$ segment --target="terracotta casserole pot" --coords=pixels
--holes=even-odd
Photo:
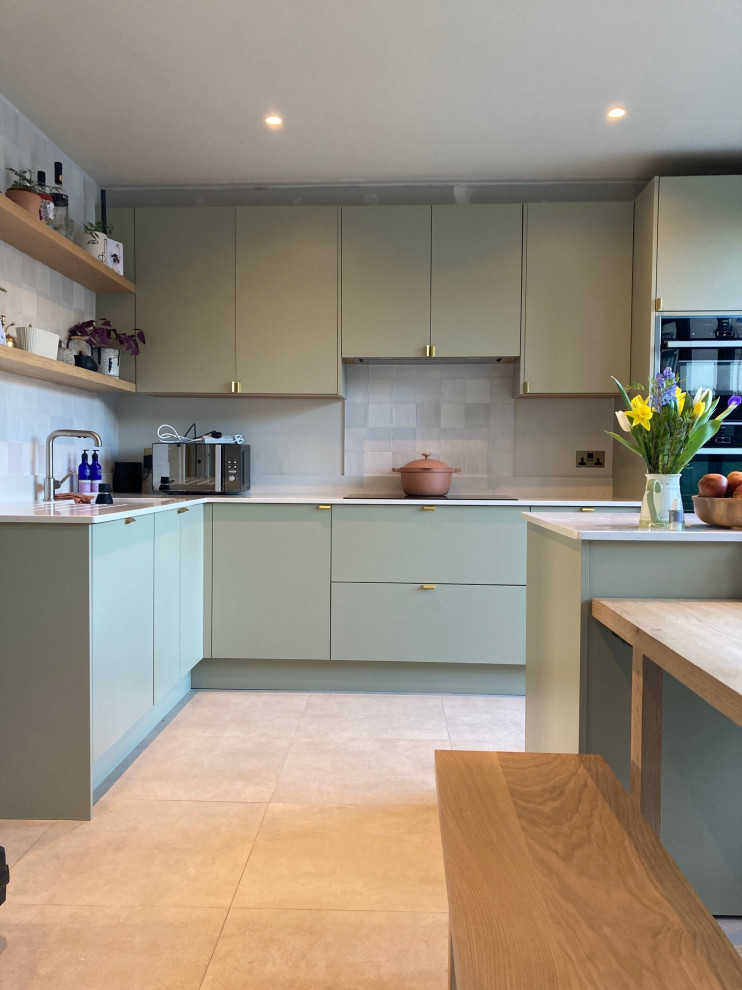
[[[412,460],[402,467],[391,469],[401,474],[401,478],[403,490],[406,495],[431,497],[447,495],[451,485],[452,474],[460,472],[462,468],[451,468],[443,462],[435,459],[430,460],[430,453],[423,453],[422,459]]]

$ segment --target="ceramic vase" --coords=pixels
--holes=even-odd
[[[117,348],[101,347],[96,349],[96,355],[99,367],[99,372],[114,378],[119,378],[120,374],[120,352]]]
[[[649,529],[664,529],[669,528],[669,513],[677,499],[682,506],[682,498],[680,490],[680,474],[646,474],[646,484],[640,514],[640,528]]]
[[[21,189],[9,189],[5,194],[7,198],[29,213],[37,219],[39,218],[39,213],[41,201],[41,197],[33,191]]]
[[[100,232],[84,233],[83,246],[86,251],[94,257],[104,263],[106,262],[107,242],[107,234]]]

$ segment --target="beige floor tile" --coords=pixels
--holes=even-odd
[[[176,906],[183,907],[227,907],[233,897],[265,809],[265,805],[212,802],[123,801],[106,798],[97,805],[92,822],[54,823],[12,871],[12,895],[14,902],[31,904]]]
[[[397,912],[289,911],[231,909],[204,982],[202,990],[447,990],[447,917],[442,914],[413,914]]]
[[[434,753],[436,749],[450,749],[449,740],[393,740],[359,739],[340,740],[306,739],[297,737],[292,744],[271,800],[283,803],[326,803],[423,804],[435,802]]]
[[[433,805],[413,806],[345,805],[269,805],[233,904],[239,907],[446,912],[447,906],[437,808]]]
[[[7,866],[14,866],[20,859],[49,828],[53,822],[48,821],[0,820],[0,846],[5,847]]]
[[[447,737],[447,728],[440,696],[420,695],[362,694],[312,694],[300,721],[297,736],[330,739],[366,738],[395,739],[438,739]]]
[[[0,986],[9,990],[168,990],[198,990],[225,917],[226,909],[39,906],[31,907],[14,903],[9,899],[0,911]]]
[[[491,742],[501,749],[522,749],[524,741],[525,711],[525,699],[518,696],[443,696],[443,705],[448,727],[448,733],[452,743],[461,740],[472,741],[476,740]]]
[[[250,735],[232,734],[214,735],[195,726],[183,727],[174,722],[162,731],[139,756],[107,793],[112,797],[134,799],[265,802],[269,800],[288,752],[293,734],[281,736],[265,735],[259,732]]]
[[[217,734],[231,734],[292,735],[296,729],[309,697],[307,692],[251,691],[245,690],[225,691],[200,690],[195,692],[189,701],[173,719],[171,725],[179,727],[193,727],[204,733]]]

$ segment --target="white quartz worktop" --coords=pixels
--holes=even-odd
[[[425,500],[398,498],[346,498],[336,494],[327,496],[320,493],[284,494],[275,495],[264,493],[239,496],[138,496],[114,495],[114,505],[76,505],[69,501],[0,504],[0,523],[91,524],[163,511],[180,504],[226,503],[235,504],[322,504],[345,505],[408,505],[423,504]],[[446,499],[429,499],[430,503],[459,506],[542,507],[556,506],[593,507],[606,508],[639,504],[634,502],[587,499],[583,500],[565,499],[519,499],[450,497]]]
[[[703,523],[692,513],[685,514],[686,527],[683,531],[639,529],[639,511],[635,515],[630,513],[614,514],[607,512],[592,515],[581,513],[524,512],[523,516],[530,524],[570,539],[581,541],[693,542],[742,542],[742,530],[735,530],[710,527]]]

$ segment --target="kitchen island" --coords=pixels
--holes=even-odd
[[[526,745],[530,751],[598,753],[604,757],[627,789],[630,785],[631,684],[632,648],[590,616],[591,602],[594,598],[742,599],[742,532],[708,528],[691,515],[686,517],[687,529],[681,532],[638,530],[638,514],[586,516],[582,514],[524,513],[527,524]],[[665,675],[662,750],[662,840],[714,914],[742,914],[742,730],[672,677]]]

